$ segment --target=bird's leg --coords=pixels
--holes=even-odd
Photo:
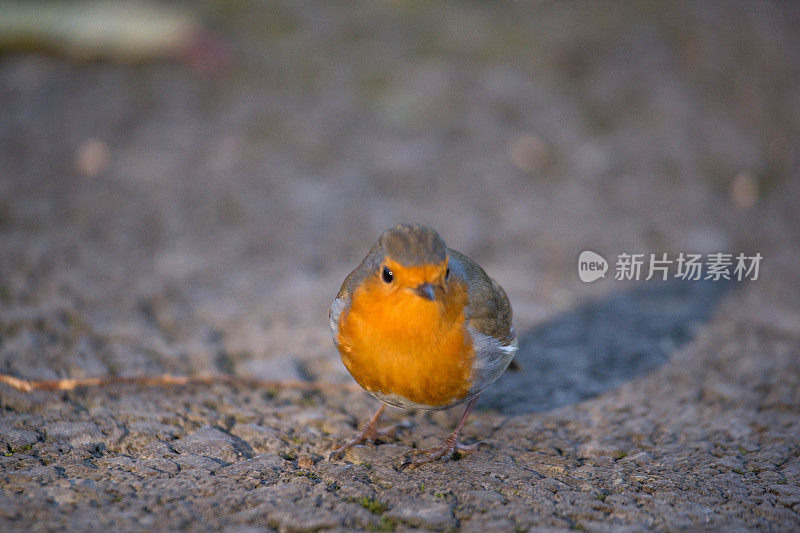
[[[353,438],[349,440],[330,454],[329,460],[337,459],[341,459],[348,450],[354,446],[361,444],[365,442],[374,443],[377,438],[381,437],[394,430],[390,427],[389,431],[378,431],[377,426],[379,418],[386,406],[382,402],[379,408],[369,421],[365,424],[360,432]]]
[[[466,446],[461,446],[458,442],[461,431],[470,412],[477,399],[477,396],[468,403],[465,411],[453,432],[438,446],[425,450],[412,450],[407,456],[402,467],[411,466],[416,466],[441,459],[445,461],[451,458],[453,454],[457,451],[461,453],[467,453],[475,450],[476,445]]]

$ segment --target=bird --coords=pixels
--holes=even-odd
[[[448,461],[457,452],[467,452],[475,448],[459,445],[460,433],[479,395],[501,375],[513,360],[517,347],[510,302],[504,289],[475,262],[456,250],[448,248],[441,236],[432,228],[417,224],[399,224],[384,231],[364,259],[345,279],[330,308],[329,314],[331,335],[345,367],[360,386],[382,403],[358,434],[330,453],[329,460],[341,459],[351,447],[381,439],[393,433],[392,428],[379,431],[377,425],[386,405],[404,409],[442,410],[466,403],[466,409],[452,433],[438,447],[408,452],[402,466],[415,466],[439,460]]]

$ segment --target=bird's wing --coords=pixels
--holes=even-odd
[[[451,261],[458,270],[461,275],[467,279],[469,296],[467,319],[468,329],[473,338],[475,356],[472,367],[472,385],[468,397],[473,397],[483,391],[503,373],[516,354],[517,344],[512,323],[512,309],[506,293],[498,283],[488,276],[479,265],[462,254],[454,250],[450,250]]]
[[[458,251],[450,249],[448,252],[452,260],[456,261],[462,268],[468,284],[469,302],[467,319],[470,326],[479,332],[495,339],[503,346],[510,346],[514,343],[515,337],[512,321],[512,309],[506,293],[502,287],[494,280],[476,263]]]

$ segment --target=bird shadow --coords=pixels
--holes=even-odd
[[[521,335],[518,352],[515,358],[517,370],[510,369],[494,384],[482,394],[478,406],[511,415],[545,411],[589,398],[656,369],[669,359],[670,355],[693,339],[698,328],[708,321],[721,298],[735,283],[730,282],[692,281],[673,280],[668,282],[652,282],[642,287],[622,291],[588,303],[533,328]]]

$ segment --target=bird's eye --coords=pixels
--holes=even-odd
[[[449,266],[446,270],[445,277],[445,281],[449,280],[450,272]]]
[[[383,270],[382,271],[382,278],[385,283],[391,283],[393,280],[394,276],[392,272],[388,267],[384,266]]]

